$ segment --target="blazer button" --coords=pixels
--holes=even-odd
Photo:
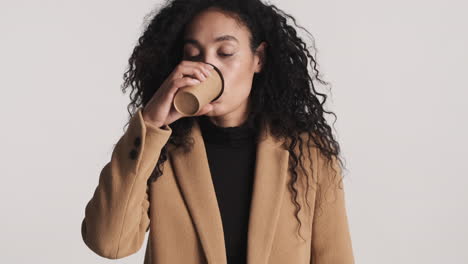
[[[134,160],[136,159],[138,155],[138,151],[136,149],[132,149],[129,154],[130,159]]]
[[[141,144],[141,137],[139,136],[137,136],[134,141],[134,145],[135,147],[139,147]]]

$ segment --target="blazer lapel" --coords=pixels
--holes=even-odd
[[[192,150],[184,152],[182,147],[169,152],[176,176],[202,245],[208,263],[217,264],[226,264],[227,262],[222,220],[210,171],[205,146],[199,125],[195,120],[190,136],[194,138]],[[247,253],[247,264],[259,264],[266,263],[271,249],[274,233],[279,216],[279,212],[285,188],[289,152],[281,146],[281,142],[276,140],[270,135],[268,127],[262,127],[259,135],[260,139],[257,148],[253,190],[250,211]]]
[[[248,230],[247,259],[247,264],[266,264],[268,261],[278,220],[283,197],[284,197],[288,168],[289,151],[281,146],[282,141],[275,141],[269,131],[269,127],[263,127],[260,133],[261,139],[257,147],[255,174]]]

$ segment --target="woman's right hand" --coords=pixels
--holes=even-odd
[[[182,60],[164,81],[143,109],[142,114],[145,121],[157,127],[163,127],[185,116],[176,111],[173,105],[173,100],[176,93],[179,88],[187,86],[195,85],[206,79],[212,72],[213,67],[209,64],[201,62]],[[194,116],[203,115],[212,110],[212,104],[207,104],[196,113]]]

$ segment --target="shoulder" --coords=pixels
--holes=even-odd
[[[325,140],[321,136],[314,132],[305,131],[300,133],[297,141],[294,147],[294,151],[296,154],[298,161],[301,160],[308,171],[313,180],[323,186],[327,185],[328,186],[333,184],[337,185],[341,185],[342,173],[342,165],[340,160],[337,155],[333,155],[320,147],[325,145]]]

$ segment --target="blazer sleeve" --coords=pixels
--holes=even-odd
[[[81,232],[83,241],[93,252],[105,258],[114,259],[122,258],[137,252],[141,247],[149,227],[150,220],[148,213],[149,205],[147,181],[159,158],[161,150],[167,142],[172,132],[171,128],[166,125],[160,128],[144,122],[141,107],[130,119],[127,129],[115,145],[110,160],[100,172],[98,184],[91,199],[86,205],[84,218],[81,223]]]
[[[331,162],[327,163],[323,157],[317,153],[318,161],[315,167],[318,174],[318,188],[316,194],[315,205],[316,203],[312,226],[311,253],[311,264],[354,264],[354,259],[352,245],[348,223],[345,201],[344,187],[341,178],[342,170],[337,161],[336,157],[333,157]]]

